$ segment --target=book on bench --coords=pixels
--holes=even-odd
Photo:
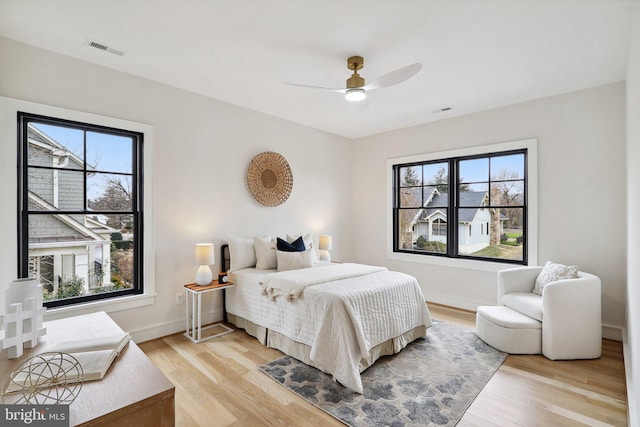
[[[115,359],[124,348],[130,340],[130,336],[127,332],[121,334],[89,339],[60,342],[47,349],[47,352],[33,357],[38,357],[38,363],[32,364],[29,367],[13,374],[5,391],[7,393],[19,391],[25,388],[47,388],[63,383],[68,384],[83,381],[89,381],[102,379]],[[60,371],[53,372],[48,364],[60,364]],[[61,357],[59,353],[65,353],[71,355],[74,359]],[[75,363],[74,358],[82,368],[81,371],[74,367]],[[54,378],[50,378],[53,374]]]

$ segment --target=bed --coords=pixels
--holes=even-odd
[[[262,344],[280,351],[332,375],[335,380],[358,393],[363,392],[360,374],[382,356],[398,353],[409,343],[425,335],[431,324],[431,318],[418,282],[414,277],[384,268],[347,263],[313,262],[313,267],[297,270],[281,271],[271,268],[258,268],[246,262],[239,268],[232,268],[231,252],[226,244],[221,247],[224,270],[228,272],[228,278],[237,286],[227,289],[225,297],[227,321],[258,339]]]

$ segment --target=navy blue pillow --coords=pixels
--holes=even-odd
[[[280,238],[277,238],[277,250],[285,252],[301,252],[306,250],[305,245],[302,236],[301,236],[295,240],[291,243],[290,243]]]

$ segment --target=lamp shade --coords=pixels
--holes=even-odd
[[[195,247],[195,265],[201,266],[202,265],[210,265],[215,263],[215,259],[214,246],[212,243],[198,243]]]
[[[328,235],[320,235],[319,238],[319,246],[318,246],[320,250],[332,250],[332,236]]]

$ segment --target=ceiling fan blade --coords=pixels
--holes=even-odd
[[[331,88],[316,86],[307,85],[291,83],[285,83],[288,85],[306,88],[312,89],[316,89],[329,91],[342,93],[346,93],[346,89],[341,89]]]
[[[421,70],[422,66],[420,63],[415,63],[386,74],[382,76],[370,83],[364,86],[364,90],[368,91],[380,88],[392,86],[403,82],[409,79],[415,75]]]

